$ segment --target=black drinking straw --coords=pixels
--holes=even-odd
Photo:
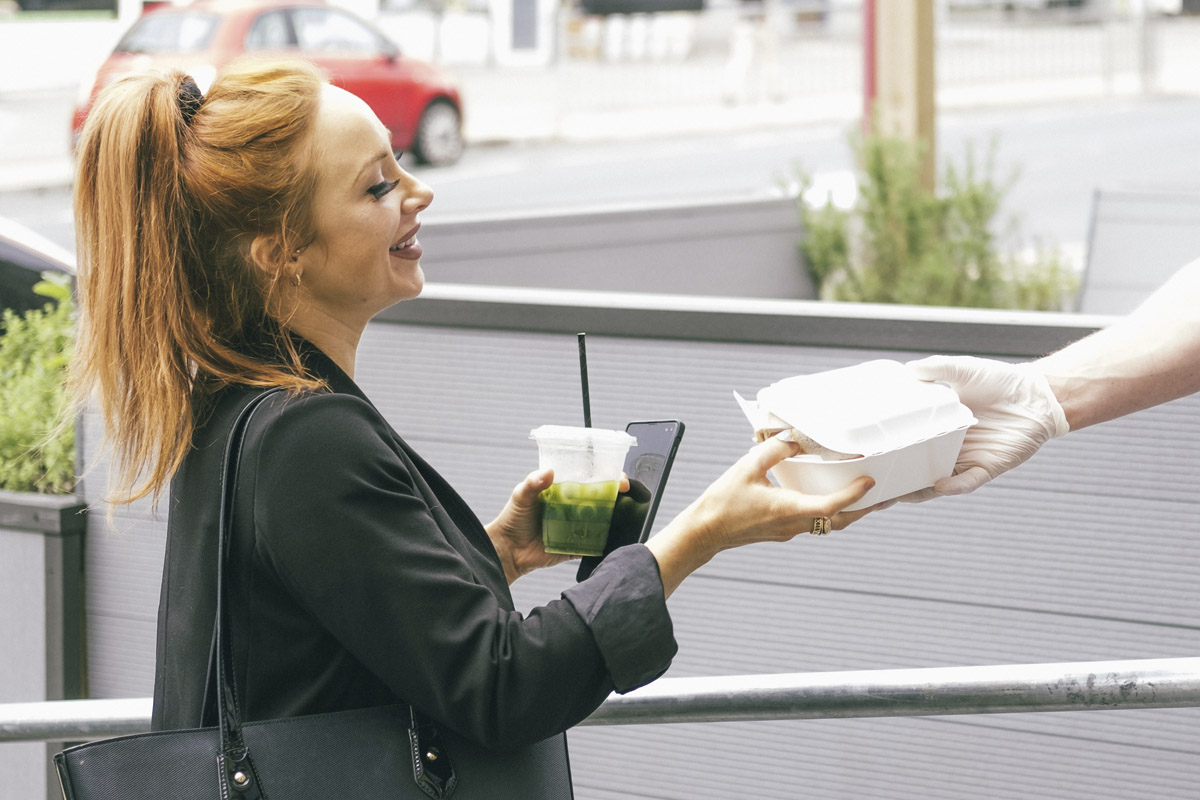
[[[577,334],[581,381],[582,385],[582,393],[584,417],[584,425],[589,428],[592,427],[586,356],[585,333],[581,332]]]

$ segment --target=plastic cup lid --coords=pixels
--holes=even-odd
[[[556,444],[598,447],[616,447],[627,448],[637,443],[636,438],[623,431],[608,429],[550,425],[544,425],[532,430],[529,437],[540,442],[552,442]]]

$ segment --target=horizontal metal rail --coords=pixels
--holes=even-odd
[[[1200,706],[1200,658],[1161,659],[933,668],[664,679],[623,696],[612,696],[582,724],[597,725],[907,716],[1189,707]]]
[[[1162,659],[781,674],[664,679],[625,695],[611,697],[581,725],[602,725],[969,714],[1194,707],[1200,705],[1200,658]],[[147,698],[0,704],[0,741],[81,741],[146,731],[149,727],[151,700]]]

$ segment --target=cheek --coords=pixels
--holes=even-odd
[[[375,206],[374,213],[370,215],[369,219],[364,219],[361,228],[364,240],[368,238],[374,243],[383,243],[384,247],[389,247],[393,243],[399,229],[401,216],[398,201],[394,203],[389,203],[385,201]]]
[[[388,250],[399,230],[401,216],[398,202],[389,203],[385,201],[365,203],[352,211],[346,208],[331,210],[320,218],[320,238],[326,243],[329,258],[333,264],[341,263],[344,268],[354,270],[353,263],[369,269],[389,258]]]

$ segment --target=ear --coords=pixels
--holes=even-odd
[[[261,271],[263,278],[274,279],[289,269],[289,261],[296,261],[296,254],[285,254],[279,236],[272,234],[257,234],[251,242],[249,250],[250,262]]]

